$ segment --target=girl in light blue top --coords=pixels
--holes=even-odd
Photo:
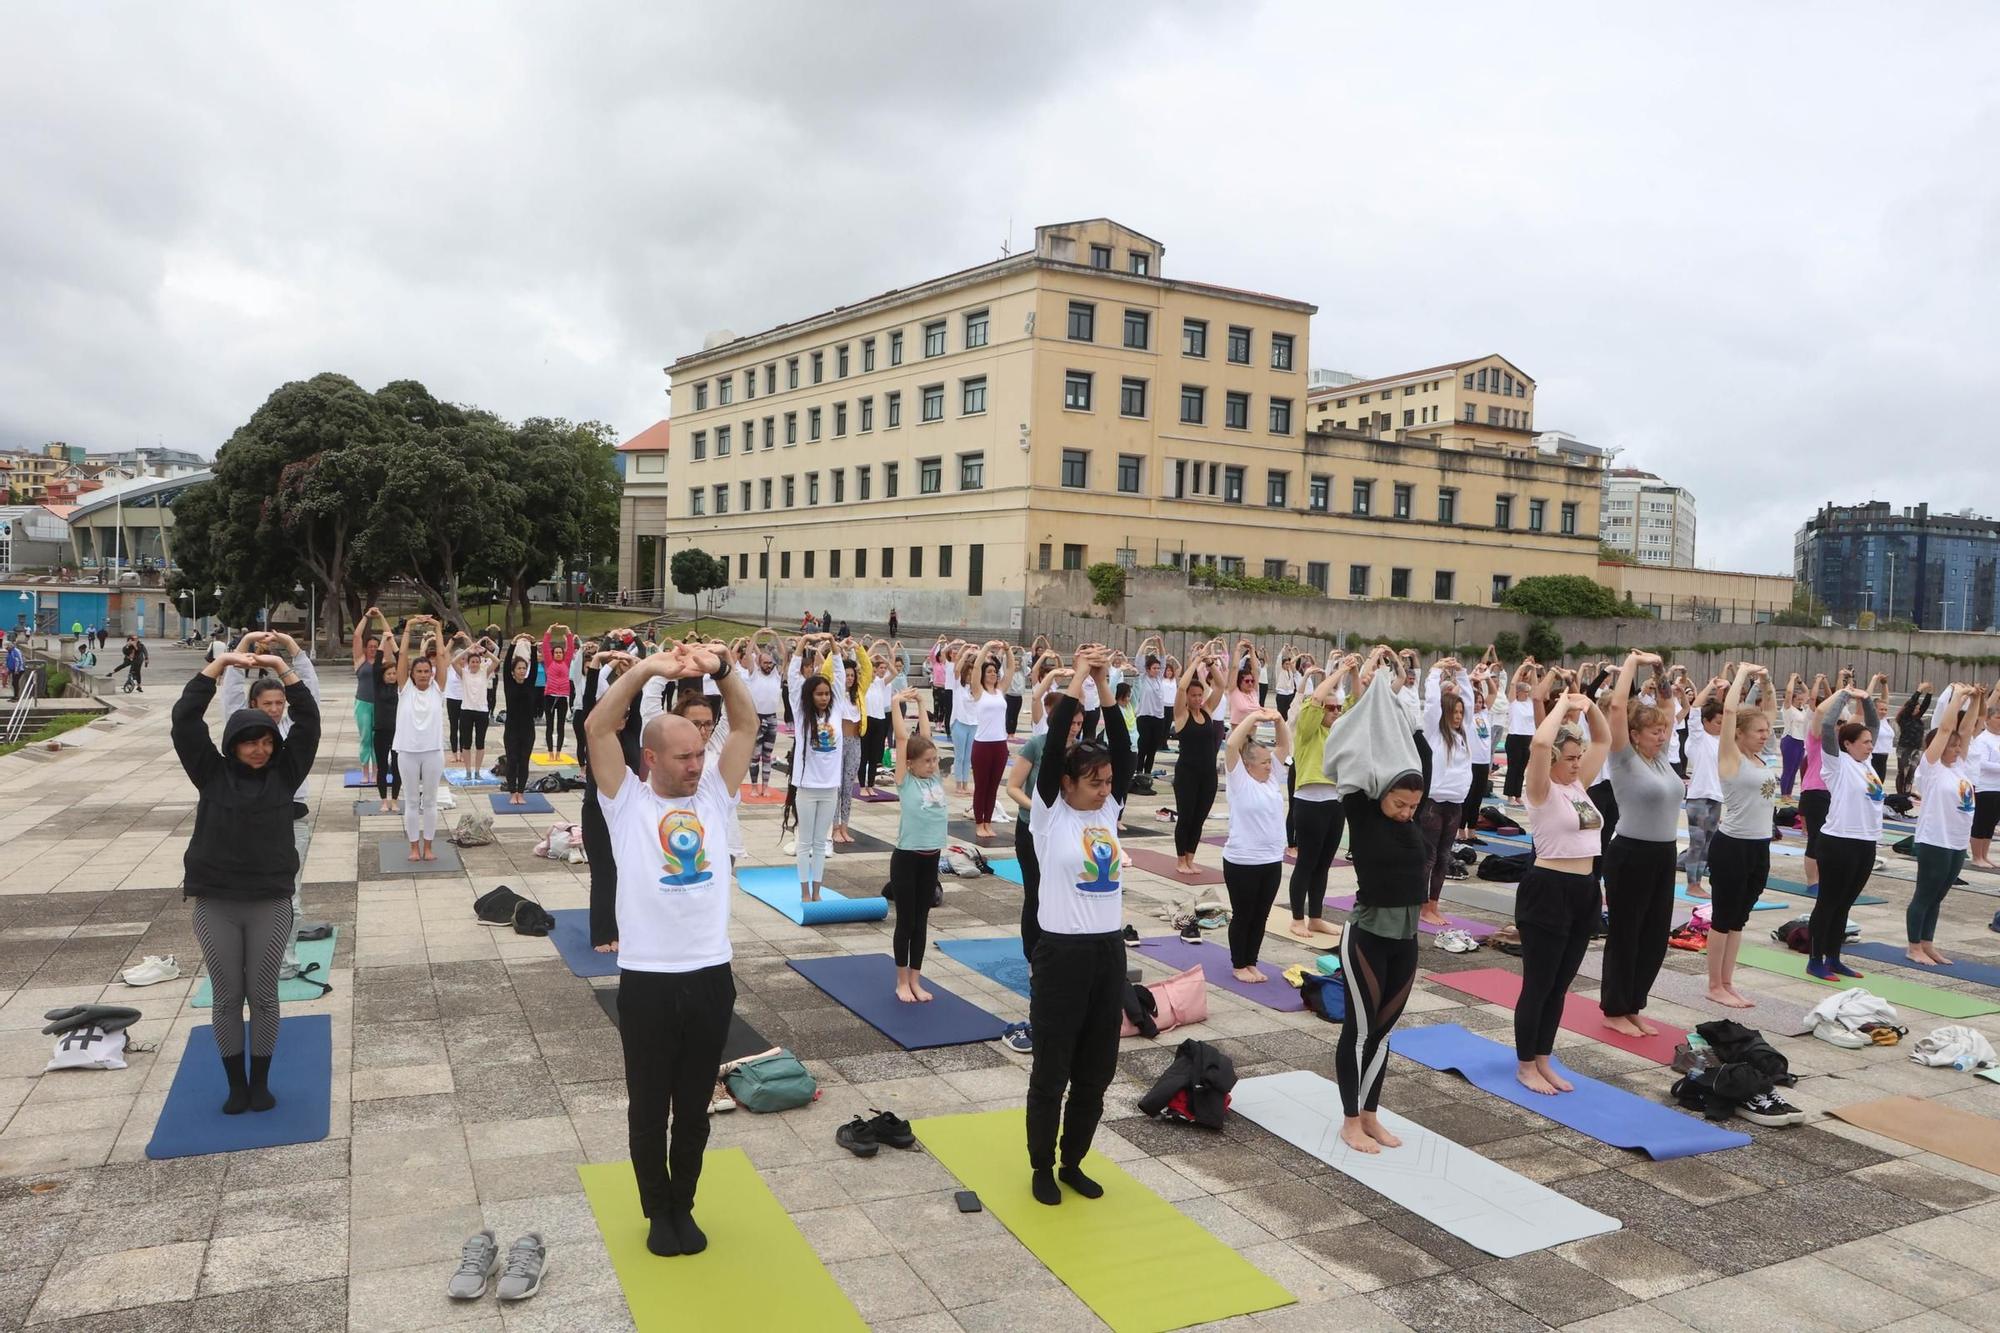
[[[893,949],[897,970],[897,999],[906,1002],[928,1002],[934,997],[921,986],[920,974],[926,943],[928,915],[939,889],[939,859],[946,837],[950,808],[938,774],[939,758],[921,691],[906,688],[891,700],[890,718],[895,744],[900,808],[898,840],[890,861],[889,894],[895,909]],[[904,715],[905,704],[915,704],[917,721],[914,729]]]

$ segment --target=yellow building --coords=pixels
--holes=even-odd
[[[1308,417],[1312,430],[1326,426],[1387,439],[1419,439],[1446,447],[1492,449],[1502,453],[1524,454],[1534,451],[1533,381],[1501,356],[1488,356],[1395,375],[1312,387]]]
[[[33,503],[43,498],[51,481],[70,464],[67,458],[48,453],[38,454],[11,452],[0,456],[0,486],[9,491],[15,503]]]
[[[1035,249],[744,337],[721,336],[670,365],[675,402],[670,545],[685,541],[724,558],[737,584],[772,583],[775,619],[792,620],[802,608],[868,623],[896,608],[905,624],[1005,625],[1023,605],[1027,572],[1094,565],[1211,564],[1227,572],[1299,578],[1330,593],[1484,602],[1519,576],[1594,570],[1599,473],[1535,454],[1529,424],[1486,425],[1484,405],[1506,402],[1529,422],[1532,385],[1498,357],[1467,364],[1472,387],[1425,390],[1450,420],[1425,421],[1441,439],[1404,439],[1308,416],[1308,302],[1168,277],[1161,243],[1104,218],[1037,228]]]

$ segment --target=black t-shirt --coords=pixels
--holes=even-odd
[[[1396,821],[1383,814],[1378,800],[1356,791],[1341,798],[1348,832],[1349,857],[1353,861],[1358,883],[1357,904],[1374,907],[1404,907],[1423,904],[1428,898],[1428,875],[1421,834],[1416,821]]]

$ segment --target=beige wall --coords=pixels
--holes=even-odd
[[[1727,624],[1765,623],[1777,612],[1790,606],[1795,585],[1791,576],[1638,565],[1602,564],[1597,569],[1598,580],[1620,595],[1653,609],[1664,620],[1695,620]]]

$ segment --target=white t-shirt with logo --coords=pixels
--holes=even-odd
[[[1108,796],[1100,809],[1088,812],[1075,811],[1060,795],[1052,807],[1035,793],[1030,825],[1041,872],[1037,921],[1046,933],[1079,935],[1115,934],[1122,926],[1121,851],[1116,832],[1121,811],[1117,802]]]
[[[1963,759],[1949,766],[1925,758],[1919,761],[1915,779],[1921,803],[1914,837],[1918,843],[1955,851],[1968,850],[1975,805],[1976,787]]]
[[[1229,810],[1229,829],[1223,852],[1224,861],[1240,865],[1267,865],[1282,860],[1286,844],[1284,834],[1286,795],[1283,767],[1274,763],[1269,778],[1259,783],[1241,760],[1229,766],[1224,781]]]
[[[609,832],[617,873],[618,966],[624,970],[667,973],[687,972],[730,962],[732,953],[728,930],[733,865],[726,830],[738,800],[712,763],[706,765],[692,797],[663,797],[628,770],[615,797],[599,797]]]
[[[1690,725],[1685,749],[1689,776],[1687,791],[1688,799],[1722,800],[1723,794],[1718,771],[1719,736],[1710,734],[1700,723]]]
[[[1476,765],[1490,765],[1492,760],[1492,745],[1494,722],[1493,710],[1490,708],[1467,712],[1467,720],[1469,724],[1468,735],[1471,762]]]
[[[1979,792],[2000,791],[2000,736],[1982,729],[1967,743],[1963,762]]]
[[[1871,764],[1857,761],[1843,750],[1825,753],[1822,762],[1822,776],[1829,792],[1829,811],[1821,831],[1821,835],[1878,842],[1882,828],[1884,793],[1883,783]]]

